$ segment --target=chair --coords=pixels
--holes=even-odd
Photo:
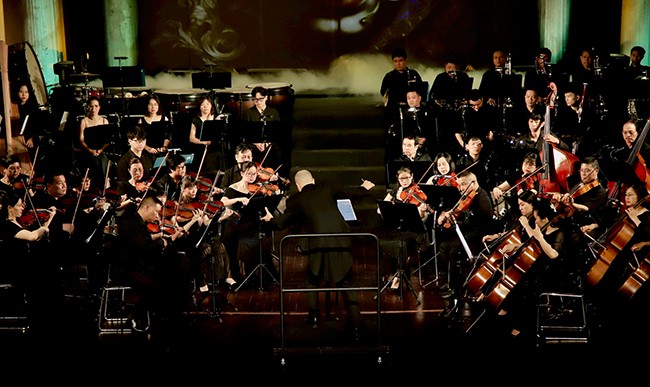
[[[26,298],[25,293],[16,288],[13,284],[1,283],[0,286],[0,331],[24,334],[29,331],[28,304]]]

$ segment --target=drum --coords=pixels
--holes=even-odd
[[[113,114],[118,114],[123,116],[146,113],[148,100],[151,90],[143,87],[131,87],[129,88],[113,88],[105,89],[102,93],[104,97],[100,100],[101,108],[100,114],[104,114],[108,115]]]
[[[86,103],[88,99],[92,96],[99,98],[101,100],[104,96],[104,91],[102,88],[85,86],[75,86],[74,91],[75,99],[80,102]]]
[[[247,88],[225,88],[215,90],[219,106],[223,107],[223,113],[229,113],[237,117],[241,118],[245,110],[254,106],[254,102],[251,93],[251,89]]]
[[[268,106],[277,109],[281,114],[288,112],[293,105],[294,95],[294,91],[292,88],[292,84],[281,82],[269,82],[265,83],[259,83],[246,85],[246,88],[252,89],[258,85],[267,89],[268,99]]]
[[[158,95],[161,105],[165,112],[174,113],[193,113],[198,110],[198,102],[201,97],[207,95],[207,91],[203,89],[166,89],[162,90],[155,90],[154,94]]]

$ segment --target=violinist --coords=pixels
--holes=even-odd
[[[518,193],[524,190],[534,190],[539,192],[539,183],[541,176],[539,169],[539,154],[531,151],[524,156],[520,169],[521,175],[514,184],[512,184],[506,180],[493,188],[492,195],[497,213],[505,215],[512,206],[503,195],[515,186]],[[513,198],[517,196],[509,196]]]
[[[172,200],[178,200],[181,194],[180,189],[182,179],[187,173],[186,159],[178,153],[169,153],[167,156],[165,161],[168,172],[157,178],[157,183],[161,186],[166,187],[168,194],[168,198]]]
[[[135,211],[150,184],[143,181],[144,171],[144,167],[140,159],[134,156],[129,162],[129,171],[130,179],[127,181],[117,181],[117,193],[119,197],[118,217],[122,217],[125,213]]]
[[[228,186],[240,180],[241,180],[241,165],[245,162],[249,161],[253,161],[253,153],[254,147],[252,144],[244,143],[239,143],[235,149],[235,164],[228,168],[225,172],[223,178],[221,182],[221,187],[224,191]]]
[[[147,134],[142,127],[138,125],[128,130],[126,134],[129,148],[127,152],[122,155],[117,164],[116,171],[116,176],[117,182],[130,180],[131,176],[129,172],[130,161],[134,158],[140,159],[143,169],[143,176],[140,178],[145,180],[151,177],[155,156],[146,150],[147,138]]]
[[[462,297],[462,287],[471,265],[471,260],[476,257],[468,255],[460,239],[462,235],[472,255],[477,254],[483,248],[481,239],[493,226],[493,210],[492,201],[489,193],[479,185],[476,175],[470,171],[464,171],[458,175],[458,189],[461,193],[461,197],[454,208],[441,212],[437,219],[437,226],[443,226],[450,223],[452,228],[443,228],[442,241],[439,245],[439,253],[444,267],[449,267],[449,274],[448,291],[443,293],[443,297],[450,300],[448,305],[441,314],[444,318],[450,318],[455,311],[459,311],[459,301]],[[451,230],[457,227],[456,231]]]
[[[232,278],[240,284],[243,280],[243,274],[259,262],[260,244],[263,240],[259,238],[261,221],[258,217],[249,216],[239,218],[231,217],[226,220],[222,232],[221,239],[229,256]],[[227,187],[221,200],[224,205],[234,211],[238,212],[249,203],[251,197],[261,195],[262,186],[254,184],[258,178],[258,170],[256,162],[248,161],[242,164],[240,173],[243,179]],[[278,278],[275,274],[275,267],[271,255],[267,253],[271,249],[264,249],[264,258],[274,277]]]
[[[22,169],[20,161],[18,157],[14,155],[8,156],[2,159],[1,164],[3,168],[2,173],[2,177],[0,180],[0,190],[8,193],[17,190],[18,194],[24,195],[26,191],[25,186],[29,181],[29,176],[22,173]]]
[[[596,237],[597,230],[603,230],[611,220],[611,216],[607,211],[607,190],[600,184],[598,176],[599,172],[599,161],[594,157],[586,157],[581,161],[580,170],[580,180],[578,184],[574,185],[570,192],[564,194],[556,193],[552,193],[552,199],[567,207],[573,214],[571,218],[581,233],[586,233],[593,237]]]
[[[183,314],[190,306],[191,294],[191,273],[188,255],[178,253],[171,245],[183,233],[177,228],[169,238],[165,238],[163,232],[151,233],[147,225],[161,221],[160,214],[163,204],[157,195],[147,194],[137,211],[128,214],[120,224],[118,238],[115,269],[112,273],[116,279],[132,287],[139,297],[139,301],[135,305],[135,310],[133,318],[134,329],[141,331],[147,330],[146,319],[146,311],[152,311],[154,315],[166,319],[172,324],[178,324]]]
[[[401,167],[397,173],[398,187],[395,192],[394,196],[389,192],[384,198],[385,201],[392,201],[394,200],[413,204],[417,206],[423,223],[427,219],[429,212],[429,208],[426,202],[426,195],[417,185],[414,181],[413,172],[407,167]]]
[[[434,157],[433,161],[435,164],[437,173],[432,176],[427,180],[426,184],[430,184],[434,185],[443,186],[458,187],[458,184],[455,172],[455,164],[450,154],[446,152],[440,152]]]
[[[398,188],[393,194],[390,190],[383,199],[385,201],[393,201],[409,203],[417,206],[422,222],[425,223],[430,212],[429,207],[426,201],[426,195],[418,186],[414,179],[413,173],[409,167],[401,167],[397,172]],[[397,241],[400,236],[397,232],[388,232],[382,241],[383,246],[382,249],[390,259],[382,259],[382,273],[386,273],[385,278],[391,277],[387,273],[394,273],[398,265],[399,251],[390,247],[398,246],[392,242]],[[416,262],[418,248],[426,239],[426,234],[417,233],[410,231],[402,232],[402,238],[405,243],[406,249],[404,265],[405,269],[410,269],[409,265]],[[390,286],[394,289],[399,289],[399,277],[393,277],[394,283]],[[381,216],[381,212],[378,206],[377,211]]]
[[[38,228],[30,231],[18,221],[25,218],[25,203],[20,195],[10,193],[5,195],[0,195],[2,198],[0,236],[2,243],[3,256],[0,260],[0,283],[10,283],[26,293],[31,313],[30,327],[34,328],[33,333],[42,334],[44,329],[57,329],[51,324],[60,322],[61,318],[52,319],[53,313],[61,312],[59,308],[63,302],[63,292],[58,263],[49,252],[40,246],[47,238],[52,220],[57,216],[55,207],[47,208],[48,218],[41,223],[37,223]]]

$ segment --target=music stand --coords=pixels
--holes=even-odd
[[[420,189],[424,192],[427,197],[426,203],[434,210],[432,218],[433,222],[437,222],[437,216],[439,211],[450,207],[459,200],[461,195],[459,190],[455,187],[451,186],[439,186],[435,184],[419,184]],[[437,242],[435,230],[435,223],[433,223],[431,229],[431,243],[434,247],[434,255],[425,262],[419,264],[417,271],[418,271],[420,283],[424,289],[425,288],[438,280],[438,272],[437,261],[436,259],[438,254],[437,247]],[[428,264],[435,259],[435,278],[426,284],[422,285],[421,270]]]
[[[250,143],[270,143],[275,142],[280,138],[279,133],[283,125],[281,121],[254,121],[252,122],[242,122],[242,127],[241,134],[242,132],[241,142]]]
[[[254,196],[249,201],[239,212],[240,216],[240,222],[259,222],[259,261],[256,267],[252,270],[235,290],[236,292],[254,275],[256,271],[260,270],[259,277],[259,290],[263,290],[263,276],[265,270],[272,280],[272,281],[279,285],[279,283],[272,273],[266,266],[263,255],[262,240],[264,237],[264,233],[262,229],[264,223],[260,219],[266,212],[265,207],[272,213],[277,207],[284,196],[282,195],[271,195],[269,196]]]
[[[395,274],[391,277],[381,290],[381,294],[397,277],[400,282],[400,299],[403,299],[403,288],[405,283],[409,290],[414,295],[419,305],[421,301],[411,285],[410,281],[404,271],[403,264],[403,253],[404,247],[403,232],[407,231],[423,233],[425,228],[416,205],[408,203],[395,202],[379,199],[378,198],[377,203],[384,223],[398,231],[399,237],[398,269]]]

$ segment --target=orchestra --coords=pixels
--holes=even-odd
[[[554,135],[555,125],[567,125],[565,112],[555,113],[552,101],[559,90],[567,93],[568,108],[583,115],[585,92],[579,98],[575,88],[549,81],[550,52],[538,54],[538,71],[530,77],[540,95],[535,111],[526,113],[528,127],[512,143],[493,115],[488,128],[480,117],[462,109],[479,109],[484,99],[475,88],[463,92],[462,97],[454,98],[441,89],[432,90],[439,106],[418,103],[421,96],[408,87],[404,89],[418,96],[417,112],[428,117],[418,121],[418,130],[407,131],[395,149],[386,149],[386,155],[402,154],[390,161],[404,162],[382,200],[414,205],[426,232],[435,231],[443,271],[448,274],[446,283],[437,289],[448,302],[440,317],[462,320],[461,309],[468,293],[474,301],[498,313],[505,309],[530,308],[536,295],[561,283],[574,283],[576,275],[584,279],[584,287],[603,287],[600,279],[607,278],[608,292],[632,299],[645,284],[649,263],[646,249],[650,244],[646,205],[650,175],[646,162],[648,120],[629,118],[623,124],[624,147],[603,153],[576,156],[575,135],[568,144],[560,129]],[[106,130],[110,120],[100,113],[100,97],[86,99],[88,114],[80,119],[78,142],[84,156],[68,172],[31,164],[30,174],[22,173],[22,164],[15,155],[2,158],[0,188],[4,195],[19,195],[7,219],[16,235],[27,229],[34,240],[70,258],[61,263],[64,270],[85,260],[78,253],[91,254],[85,241],[102,232],[107,212],[117,225],[108,235],[120,236],[123,223],[147,241],[147,248],[166,256],[171,251],[183,251],[188,261],[172,262],[190,273],[179,273],[179,283],[192,276],[195,291],[206,293],[211,276],[200,246],[224,250],[220,277],[230,285],[243,284],[261,260],[274,278],[278,277],[269,245],[274,243],[264,229],[260,213],[246,210],[254,200],[291,196],[291,166],[280,163],[285,158],[275,154],[281,141],[248,143],[239,137],[230,158],[230,144],[215,144],[228,139],[202,134],[207,122],[228,120],[221,112],[221,103],[207,93],[199,98],[198,113],[187,126],[187,148],[177,144],[179,132],[167,116],[125,128],[126,138],[119,151],[112,152],[106,136],[93,134],[94,129]],[[445,119],[471,126],[447,143],[434,140],[431,126],[442,108]],[[426,235],[407,234],[406,261],[425,260],[434,255],[426,245],[430,240]],[[149,147],[146,129],[160,120],[166,123],[155,147]],[[252,121],[282,121],[277,110],[265,106]],[[444,203],[434,189],[444,187],[458,191],[457,201]],[[489,150],[509,149],[514,157],[497,157],[495,166],[483,147],[489,140]],[[441,76],[450,83],[464,73],[455,65]],[[431,162],[430,170],[420,175],[408,163]],[[161,102],[152,90],[148,107],[155,116]],[[174,283],[178,304],[184,303],[183,284]],[[267,90],[254,89],[256,97],[268,102]],[[394,273],[397,262],[391,261],[382,274]],[[382,240],[382,253],[388,252],[391,239]],[[146,234],[138,217],[146,216]],[[548,263],[559,257],[563,265]],[[122,234],[120,240],[137,243]],[[519,294],[526,282],[528,294]],[[565,263],[571,255],[579,262]],[[425,148],[421,135],[428,133]],[[463,106],[466,93],[471,103]],[[486,94],[485,107],[492,106]],[[207,231],[214,218],[214,229]],[[109,245],[91,245],[99,249]],[[433,159],[428,152],[436,149]]]

